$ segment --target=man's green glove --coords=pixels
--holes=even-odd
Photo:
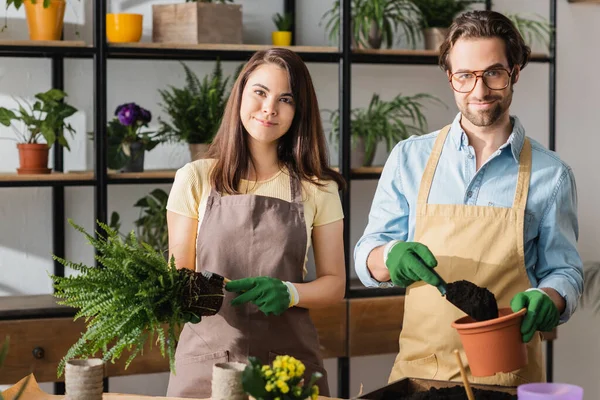
[[[523,342],[527,343],[532,339],[535,331],[552,331],[558,324],[560,319],[559,310],[550,297],[545,293],[540,290],[531,290],[523,292],[517,293],[511,301],[510,305],[513,312],[517,312],[523,308],[528,308],[521,325],[521,331]]]
[[[415,282],[422,281],[437,287],[441,282],[437,275],[430,270],[437,266],[437,261],[429,249],[423,244],[416,242],[405,242],[399,241],[386,251],[387,255],[385,263],[390,273],[391,280],[396,286],[407,287]]]
[[[228,282],[225,287],[226,290],[231,292],[242,293],[231,302],[231,306],[235,306],[250,302],[254,304],[266,315],[274,314],[275,315],[280,315],[290,307],[290,294],[288,288],[285,283],[278,279],[269,277],[262,276],[258,277],[245,278]]]

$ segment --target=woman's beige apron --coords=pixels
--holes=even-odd
[[[196,269],[212,271],[233,280],[249,277],[268,276],[291,282],[302,282],[307,242],[307,237],[300,181],[290,177],[291,202],[275,198],[256,195],[242,195],[222,196],[213,189],[207,201],[206,211],[198,233],[196,253]],[[180,336],[175,357],[176,374],[171,374],[167,394],[171,397],[184,397],[207,398],[211,396],[211,379],[213,365],[218,362],[235,361],[247,363],[249,355],[257,357],[265,364],[272,362],[277,355],[292,355],[306,365],[305,381],[316,370],[324,375],[318,382],[321,394],[328,396],[327,374],[323,367],[317,332],[306,308],[292,307],[279,316],[265,316],[253,303],[233,307],[229,304],[238,294],[226,292],[223,306],[217,315],[203,318],[198,324],[186,324]]]
[[[531,169],[531,143],[526,139],[520,155],[519,170],[514,202],[511,208],[484,206],[427,204],[428,198],[436,168],[450,127],[446,126],[439,134],[427,164],[420,186],[417,203],[416,226],[414,241],[424,243],[432,252],[438,261],[437,272],[448,282],[468,280],[493,292],[500,307],[509,307],[512,296],[531,287],[524,261],[524,221]],[[466,315],[447,301],[434,286],[418,282],[407,288],[403,326],[399,340],[400,348],[389,378],[390,382],[406,377],[460,381],[460,373],[453,350],[459,348],[463,362],[467,361],[458,333],[451,327],[451,322]],[[541,335],[537,334],[527,346],[528,354],[528,365],[522,369],[508,373],[500,373],[490,377],[473,377],[467,369],[470,382],[513,386],[528,382],[545,381],[541,349]]]

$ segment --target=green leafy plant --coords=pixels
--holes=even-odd
[[[182,89],[170,86],[169,90],[159,90],[162,100],[162,110],[170,116],[171,124],[159,118],[160,126],[159,130],[160,134],[175,142],[186,142],[191,144],[200,143],[210,144],[218,130],[229,94],[228,89],[229,77],[224,78],[220,60],[217,60],[211,76],[205,76],[202,82],[188,66],[181,62],[186,76],[186,85]],[[241,70],[242,64],[235,73],[236,78]]]
[[[245,392],[253,397],[257,400],[273,400],[277,399],[294,400],[304,400],[310,397],[313,400],[317,400],[319,392],[315,382],[323,376],[318,372],[313,373],[309,382],[303,382],[303,375],[305,371],[305,367],[303,363],[293,357],[287,355],[281,356],[276,357],[271,365],[262,365],[261,361],[255,357],[249,357],[249,363],[242,373],[242,384]]]
[[[358,141],[364,141],[365,149],[365,164],[369,166],[374,157],[377,145],[381,141],[386,142],[388,153],[396,143],[413,135],[419,135],[426,133],[427,125],[423,110],[425,101],[443,104],[440,100],[433,96],[426,94],[418,94],[411,96],[398,95],[390,101],[381,100],[379,95],[374,93],[370,102],[366,108],[356,108],[351,111],[351,140],[353,147],[357,146]],[[339,134],[339,110],[330,112],[331,132],[330,137],[336,141]]]
[[[7,336],[4,342],[0,348],[0,368],[2,367],[7,356],[9,348],[10,339],[11,338]],[[25,390],[31,375],[27,377],[17,393],[11,400],[18,400],[23,394]],[[10,400],[4,398],[0,392],[0,400]]]
[[[162,355],[169,357],[171,371],[175,371],[174,356],[177,337],[175,332],[186,322],[198,323],[202,316],[217,314],[223,301],[223,279],[208,278],[202,273],[197,273],[188,269],[177,269],[173,258],[167,262],[161,253],[153,249],[149,244],[140,242],[132,231],[125,240],[114,230],[105,224],[97,222],[102,231],[96,231],[98,239],[69,219],[69,224],[84,235],[97,252],[98,268],[66,260],[54,255],[53,259],[80,273],[65,277],[50,275],[59,303],[79,309],[74,319],[86,318],[86,329],[60,362],[58,368],[58,376],[62,375],[67,360],[78,357],[87,358],[101,351],[103,360],[114,362],[120,357],[125,349],[131,352],[125,364],[125,369],[143,349],[145,343],[157,341]]]
[[[290,31],[293,24],[293,14],[289,13],[284,13],[283,15],[279,13],[276,13],[272,18],[273,21],[276,26],[278,31]]]
[[[549,49],[550,41],[550,36],[553,30],[553,29],[549,21],[536,14],[535,16],[530,18],[517,14],[504,14],[510,19],[521,34],[527,45],[531,46],[536,43],[539,43]]]
[[[412,48],[416,48],[416,42],[420,35],[419,29],[420,11],[411,0],[352,0],[351,5],[352,32],[354,43],[360,47],[380,48],[383,42],[388,49],[392,47],[396,33],[400,28],[406,37],[408,43]],[[327,20],[326,29],[329,34],[329,40],[333,43],[337,43],[340,29],[340,1],[336,0],[332,8],[323,15],[321,21]]]
[[[46,92],[35,94],[36,101],[32,104],[24,100],[25,105],[18,101],[18,109],[12,110],[0,106],[0,123],[6,126],[12,126],[15,133],[18,138],[17,141],[21,143],[38,143],[42,137],[50,147],[56,142],[70,150],[68,142],[63,131],[67,131],[74,135],[75,131],[70,124],[64,122],[78,110],[65,102],[66,93],[57,89],[51,89]],[[25,127],[26,131],[22,132],[15,127],[13,121],[21,121]]]
[[[421,14],[420,23],[421,28],[446,28],[451,25],[456,15],[464,11],[473,4],[484,2],[481,0],[412,0],[419,9]]]

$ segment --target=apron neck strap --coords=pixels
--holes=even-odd
[[[299,204],[302,202],[302,194],[300,180],[292,175],[292,174],[288,172],[290,180],[291,201],[294,203]]]
[[[526,136],[524,142],[519,158],[519,168],[517,186],[515,192],[513,207],[521,210],[525,210],[527,201],[530,181],[532,158],[531,144],[528,138]]]
[[[421,181],[417,202],[417,204],[426,204],[427,202],[436,168],[441,155],[444,144],[449,132],[451,125],[447,125],[440,131],[436,140],[431,154],[429,158]]]

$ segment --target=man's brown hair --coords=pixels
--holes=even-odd
[[[451,71],[449,56],[450,51],[458,39],[464,39],[491,38],[498,37],[504,41],[506,49],[506,56],[511,69],[518,64],[522,70],[529,61],[531,51],[530,47],[526,45],[520,33],[509,18],[500,13],[493,11],[478,11],[467,12],[457,17],[450,27],[447,35],[443,43],[440,47],[439,66],[446,71]]]

